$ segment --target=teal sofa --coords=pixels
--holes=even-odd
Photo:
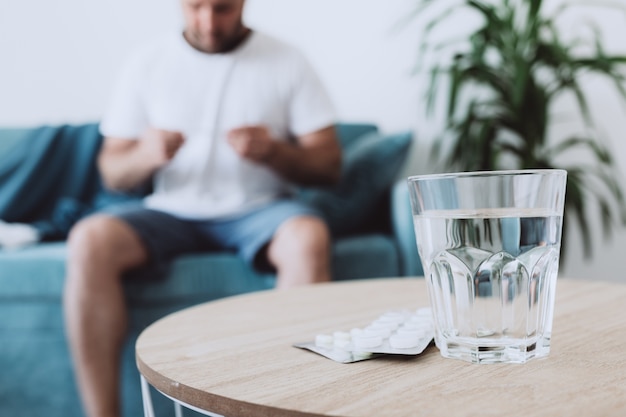
[[[101,142],[96,123],[73,126],[46,126],[24,129],[0,129],[0,219],[8,223],[17,222],[31,224],[41,232],[41,241],[19,249],[0,249],[0,416],[39,417],[77,417],[83,415],[65,338],[62,307],[62,295],[67,249],[64,241],[71,226],[80,218],[110,205],[141,196],[112,194],[102,188],[94,161]],[[406,184],[397,177],[413,140],[410,132],[383,136],[375,126],[366,124],[339,124],[337,129],[344,151],[343,178],[339,185],[329,188],[298,189],[295,196],[318,207],[327,218],[334,236],[332,264],[333,280],[422,275],[416,250]],[[123,356],[121,389],[124,417],[143,415],[138,372],[134,360],[134,343],[139,333],[157,319],[171,312],[199,303],[248,292],[271,289],[276,278],[270,274],[260,274],[252,270],[233,253],[203,253],[181,257],[172,262],[165,276],[154,283],[147,284],[131,275],[127,281],[127,300],[131,315],[131,328]],[[153,394],[157,415],[174,415],[171,403],[160,395]]]

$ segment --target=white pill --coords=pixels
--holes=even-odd
[[[363,329],[359,328],[354,328],[350,330],[350,334],[353,339],[354,337],[362,334],[363,333]]]
[[[335,331],[333,334],[334,339],[337,340],[345,340],[349,341],[351,338],[351,337],[350,333],[342,331]]]
[[[381,345],[383,341],[383,337],[375,335],[367,335],[363,334],[363,335],[358,336],[353,339],[353,343],[356,347],[361,348],[372,348]]]
[[[368,336],[378,336],[382,338],[386,338],[390,336],[392,332],[392,329],[380,327],[375,327],[369,326],[364,329],[364,331],[363,335]]]
[[[316,346],[325,347],[329,347],[333,345],[333,337],[329,335],[325,334],[317,334],[315,338],[315,344]]]
[[[335,347],[340,349],[345,350],[348,346],[350,343],[350,339],[339,339],[335,338],[333,344]]]
[[[423,338],[426,332],[424,329],[420,328],[411,328],[401,327],[395,333],[399,336],[408,336],[418,338]]]
[[[416,347],[419,343],[419,338],[414,336],[407,336],[396,334],[389,337],[389,342],[390,346],[396,349],[405,349],[412,348]]]

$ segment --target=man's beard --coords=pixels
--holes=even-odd
[[[240,24],[232,35],[212,37],[210,41],[204,36],[198,33],[194,33],[189,30],[185,31],[185,37],[187,40],[194,48],[206,53],[225,53],[233,50],[247,37],[249,30],[244,25]]]

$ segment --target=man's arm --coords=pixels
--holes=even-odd
[[[341,173],[341,149],[338,143],[335,130],[332,126],[298,137],[296,143],[283,142],[272,140],[267,129],[262,126],[253,126],[235,129],[229,132],[228,139],[231,145],[240,156],[255,162],[267,165],[287,180],[303,185],[330,185],[335,183],[339,180]]]
[[[148,129],[142,137],[135,139],[126,139],[106,137],[98,158],[98,164],[105,186],[111,190],[125,191],[130,190],[145,183],[160,168],[169,162],[176,154],[185,141],[181,133],[154,129]]]

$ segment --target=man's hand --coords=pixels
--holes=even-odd
[[[140,148],[143,155],[146,159],[146,162],[157,169],[163,166],[172,160],[184,143],[184,136],[179,132],[150,128],[144,133],[140,139]]]
[[[130,190],[144,183],[151,178],[156,171],[172,160],[184,143],[184,136],[178,132],[155,129],[148,129],[137,139],[106,137],[98,158],[98,165],[105,184],[109,189],[121,191]]]
[[[297,136],[294,141],[276,140],[271,137],[268,128],[261,126],[246,126],[228,131],[227,140],[238,155],[249,160],[265,165],[289,181],[303,185],[328,185],[336,183],[341,175],[341,163],[342,157],[334,126],[329,126],[307,134]]]
[[[227,139],[230,144],[237,154],[246,159],[256,162],[266,162],[272,155],[276,143],[271,137],[268,129],[264,126],[247,126],[234,129],[228,132]]]

